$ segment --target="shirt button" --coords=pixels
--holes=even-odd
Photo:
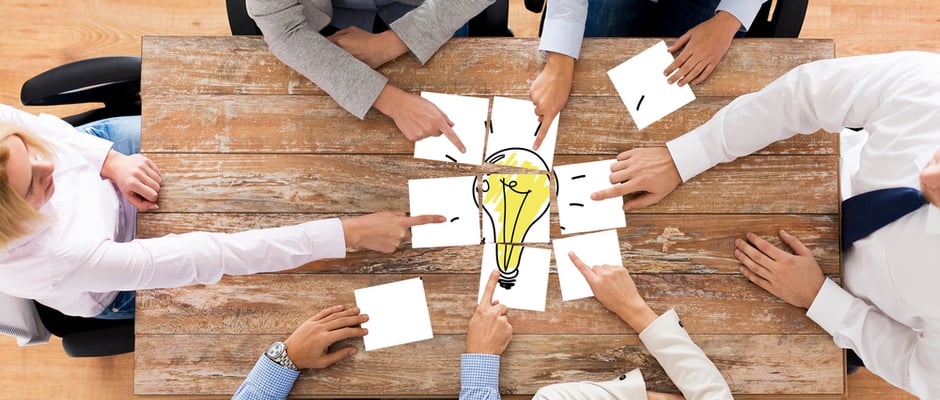
[[[683,328],[684,328],[684,326],[682,322],[680,321],[682,320],[678,321],[679,326]]]
[[[619,380],[625,380],[626,376],[627,375],[621,375],[619,378]]]

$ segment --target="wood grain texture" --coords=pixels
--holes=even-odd
[[[476,175],[499,170],[493,164],[482,167],[422,160],[403,155],[353,154],[319,155],[297,154],[160,154],[149,155],[161,168],[163,179],[159,204],[162,211],[209,212],[298,212],[357,213],[387,210],[408,211],[407,181],[411,179]],[[836,214],[838,210],[838,156],[789,155],[784,156],[751,156],[714,167],[682,185],[659,204],[638,211],[654,213],[768,213]],[[562,156],[555,158],[556,166],[611,158],[598,156]]]
[[[149,153],[203,152],[212,153],[316,153],[413,154],[414,144],[404,139],[390,118],[373,109],[362,121],[342,109],[329,96],[266,95],[263,100],[278,106],[259,109],[258,98],[244,95],[224,95],[178,96],[170,94],[158,94],[147,97],[143,114],[144,145]],[[621,151],[636,147],[659,146],[703,124],[732,99],[725,97],[702,97],[641,131],[637,130],[619,97],[601,96],[572,97],[560,117],[556,154],[567,155],[615,155]],[[771,145],[755,154],[838,154],[838,135],[821,133],[813,135],[800,135]],[[755,127],[755,134],[759,134],[761,127]]]
[[[314,310],[320,310],[335,304],[355,305],[353,290],[416,277],[422,278],[429,307],[433,331],[438,334],[464,334],[476,304],[480,280],[479,269],[450,274],[378,273],[382,266],[376,266],[377,273],[305,274],[282,273],[243,277],[228,277],[219,283],[195,290],[186,288],[151,290],[139,293],[137,334],[238,334],[242,333],[287,335]],[[784,303],[739,275],[687,274],[636,274],[635,281],[640,292],[653,308],[662,312],[674,307],[690,334],[815,334],[825,333],[804,315],[805,311]],[[511,314],[514,334],[618,334],[631,331],[621,320],[593,299],[562,302],[556,274],[550,274],[545,312],[513,310]]]
[[[142,52],[149,55],[142,68],[142,86],[161,88],[160,94],[323,94],[322,90],[275,58],[260,37],[233,37],[144,37]],[[405,90],[416,92],[427,90],[468,95],[526,95],[544,60],[537,50],[537,40],[526,38],[501,39],[481,38],[456,38],[445,44],[423,67],[409,57],[402,57],[378,68],[393,84]],[[708,97],[734,97],[758,90],[790,69],[807,62],[832,57],[834,53],[832,42],[827,40],[742,39],[732,46],[708,81],[696,87],[696,95]],[[659,39],[634,39],[627,43],[620,39],[586,38],[575,71],[576,77],[571,92],[573,96],[600,95],[613,96],[617,95],[605,72],[656,43]],[[758,59],[750,54],[762,54]]]
[[[293,388],[292,395],[317,397],[394,396],[412,397],[455,396],[459,391],[459,357],[465,346],[465,336],[436,334],[434,339],[370,352],[361,351],[355,356],[324,370],[302,375]],[[635,335],[516,335],[501,359],[500,392],[506,394],[531,394],[544,385],[564,381],[612,379],[634,368],[641,368],[648,387],[653,390],[676,391],[653,357],[647,352]],[[842,377],[839,371],[842,359],[827,335],[692,335],[693,339],[721,370],[733,391],[762,394],[791,393],[832,394],[832,388],[841,388]],[[135,382],[135,394],[222,394],[234,392],[267,344],[282,338],[277,335],[145,335],[138,335]],[[800,359],[821,367],[812,369],[790,363],[793,348],[801,349]],[[375,375],[372,370],[395,370],[394,375]],[[337,344],[359,346],[354,340]],[[220,364],[217,360],[232,360]]]
[[[786,248],[775,234],[784,228],[813,250],[814,257],[826,274],[839,274],[839,241],[837,217],[829,215],[778,215],[742,214],[733,216],[709,214],[645,214],[629,213],[627,217],[628,228],[618,230],[623,262],[634,273],[737,274],[739,264],[733,256],[734,240],[742,237],[750,230],[778,246]],[[428,248],[412,249],[407,241],[395,253],[378,257],[370,251],[349,250],[345,259],[319,261],[292,271],[296,273],[466,273],[479,271],[481,246]],[[139,214],[138,236],[145,238],[203,230],[222,232],[232,232],[297,224],[310,220],[346,216],[341,214],[283,213],[150,213]],[[551,214],[551,237],[561,237],[556,214]]]

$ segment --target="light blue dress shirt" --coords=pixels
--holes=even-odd
[[[233,400],[281,400],[286,399],[301,371],[294,371],[279,365],[262,354],[257,362],[242,384],[232,397]]]
[[[538,50],[553,52],[567,55],[576,59],[579,57],[588,10],[588,0],[547,0],[544,26]],[[742,31],[747,31],[765,0],[721,0],[715,11],[725,11],[735,16],[742,24]]]
[[[478,354],[461,354],[461,389],[459,397],[460,400],[498,400],[501,398],[499,392],[499,373],[500,355]]]

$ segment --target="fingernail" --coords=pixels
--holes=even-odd
[[[593,200],[598,200],[599,198],[599,197],[598,193],[592,193],[590,197]]]
[[[349,355],[351,356],[354,355],[359,351],[355,348],[353,348],[349,351]]]
[[[159,206],[155,204],[154,204],[149,207],[150,210],[154,210],[159,208]]]
[[[790,234],[786,231],[782,229],[781,228],[780,233],[783,235],[788,235]]]

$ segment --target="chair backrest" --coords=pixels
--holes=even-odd
[[[23,84],[20,95],[22,104],[32,106],[89,103],[104,103],[104,107],[64,118],[62,118],[74,126],[93,121],[116,116],[139,115],[141,110],[139,93],[140,89],[141,57],[121,56],[86,59],[58,66],[33,77]]]
[[[508,20],[509,0],[496,0],[495,2],[469,21],[469,36],[482,37],[509,37],[514,36],[508,26]],[[232,35],[261,35],[262,33],[248,13],[246,7],[245,0],[226,0],[226,6],[230,28]]]
[[[50,333],[41,322],[40,317],[32,300],[24,299],[0,293],[0,334],[15,337],[19,346],[23,346],[47,343],[50,337]]]
[[[808,0],[778,0],[774,1],[769,0],[765,1],[747,33],[747,37],[773,37],[796,38],[799,36],[808,6]],[[771,15],[771,7],[774,8]]]
[[[254,21],[249,15],[246,7],[245,0],[226,0],[226,7],[230,28],[232,35],[263,35],[257,26]]]

